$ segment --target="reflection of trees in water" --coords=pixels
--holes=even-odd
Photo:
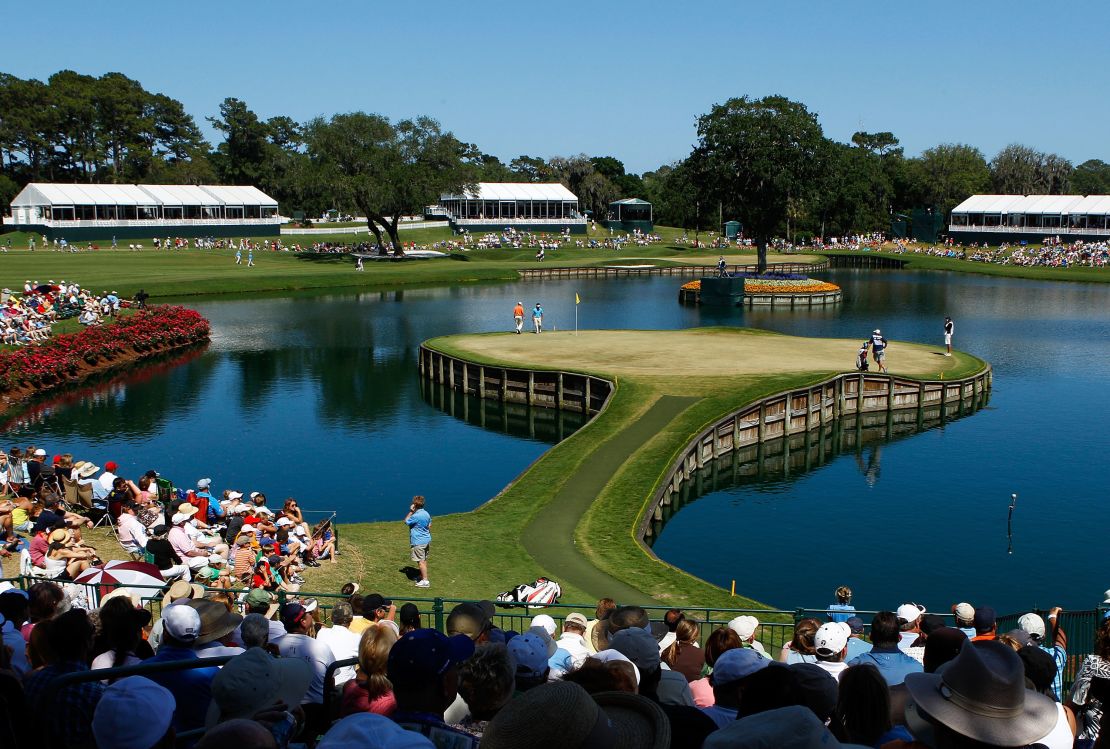
[[[90,381],[78,389],[32,404],[3,426],[3,431],[17,437],[22,429],[30,430],[48,420],[51,432],[59,437],[90,439],[140,437],[160,431],[169,423],[191,410],[194,402],[207,389],[220,358],[199,347],[186,352],[177,352],[132,366],[125,372]]]
[[[851,452],[867,486],[874,487],[880,477],[881,447],[970,415],[987,404],[990,395],[986,392],[976,403],[968,402],[941,419],[938,408],[931,409],[936,418],[925,419],[923,412],[901,411],[865,414],[860,418],[853,415],[841,418],[822,428],[730,452],[708,462],[685,479],[669,504],[664,504],[645,539],[649,545],[659,537],[664,525],[685,506],[707,495],[739,486],[783,483],[828,464],[841,455]]]
[[[465,394],[421,378],[420,383],[421,396],[425,403],[464,422],[493,432],[555,444],[565,439],[586,424],[588,419],[584,414],[550,408],[534,407],[519,403],[505,403],[495,400],[486,400],[471,394]]]

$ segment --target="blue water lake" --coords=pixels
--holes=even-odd
[[[183,485],[209,475],[217,486],[299,498],[303,507],[339,511],[341,522],[402,518],[413,493],[425,494],[434,513],[468,510],[491,498],[558,439],[580,425],[573,419],[552,422],[549,414],[487,412],[481,419],[421,387],[416,374],[416,347],[426,338],[444,334],[508,329],[513,302],[543,303],[551,326],[574,327],[574,293],[581,294],[581,327],[673,329],[703,325],[743,325],[802,335],[863,338],[877,326],[890,338],[889,364],[896,373],[898,341],[939,343],[944,314],[955,318],[957,347],[989,360],[995,369],[994,391],[985,410],[930,431],[834,459],[806,473],[741,482],[708,494],[679,512],[665,527],[653,550],[661,557],[709,580],[779,606],[822,606],[838,584],[852,585],[860,608],[888,607],[913,599],[936,609],[966,599],[1008,610],[1037,605],[1091,606],[1110,583],[1101,555],[1110,522],[1106,513],[1110,407],[1104,393],[1110,374],[1110,286],[1040,282],[928,272],[838,270],[821,274],[845,288],[843,304],[814,310],[701,309],[677,304],[678,278],[550,281],[396,291],[188,300],[213,323],[212,345],[179,366],[143,371],[7,422],[0,440],[102,461],[114,458],[130,476],[154,467]],[[1006,515],[1011,493],[1020,495],[1010,538]]]

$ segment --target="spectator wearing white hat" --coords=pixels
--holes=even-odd
[[[206,715],[211,698],[211,682],[220,669],[213,668],[196,668],[150,674],[149,678],[169,690],[176,701],[173,724],[176,731],[181,732],[204,727]],[[202,630],[201,617],[197,610],[183,602],[175,602],[162,609],[162,634],[157,654],[144,663],[158,663],[195,660],[199,658],[195,649]]]
[[[763,657],[770,660],[770,656],[766,652],[763,645],[756,639],[755,635],[760,623],[756,617],[749,615],[740,615],[731,620],[727,626],[737,634],[741,641],[743,647],[753,649]]]
[[[92,730],[97,746],[115,749],[172,749],[175,745],[175,734],[172,723],[176,702],[170,691],[151,680],[141,676],[130,676],[117,681],[106,688],[93,714]]]
[[[1019,627],[1029,635],[1035,645],[1048,653],[1056,664],[1057,669],[1052,686],[1053,694],[1059,702],[1063,699],[1063,674],[1067,661],[1067,638],[1066,633],[1059,622],[1059,617],[1062,612],[1061,607],[1054,607],[1048,611],[1047,619],[1052,629],[1051,636],[1047,634],[1044,620],[1037,613],[1028,613],[1021,616],[1018,622]]]
[[[564,674],[569,671],[579,668],[589,655],[589,651],[584,636],[588,622],[583,614],[576,612],[571,612],[564,621],[563,630],[556,643],[558,649],[549,661],[553,670],[557,670]]]
[[[194,506],[184,502],[171,518],[172,526],[168,534],[168,540],[179,559],[194,572],[208,565],[209,550],[198,546],[186,529],[186,525],[198,509]]]
[[[815,649],[817,657],[817,666],[839,680],[840,675],[848,667],[844,660],[847,653],[847,644],[851,634],[851,627],[846,622],[829,622],[822,625],[818,630],[815,636]]]
[[[974,618],[975,610],[971,603],[961,602],[956,604],[951,608],[955,619],[956,627],[970,639],[975,637],[976,633],[974,627]]]
[[[904,651],[909,649],[921,634],[920,627],[920,619],[925,612],[925,608],[913,602],[900,605],[896,611],[900,633],[898,646]]]

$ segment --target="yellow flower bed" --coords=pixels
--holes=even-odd
[[[840,291],[840,287],[834,284],[814,279],[763,279],[745,278],[744,283],[745,293],[816,293]],[[685,283],[681,288],[684,290],[701,291],[701,280],[696,280]]]

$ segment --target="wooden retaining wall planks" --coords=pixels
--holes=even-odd
[[[965,408],[991,391],[993,372],[989,367],[975,376],[953,381],[921,381],[889,375],[866,373],[846,373],[809,387],[782,392],[749,404],[718,421],[693,439],[669,468],[636,528],[636,538],[649,551],[648,542],[657,531],[656,526],[665,519],[684,483],[715,458],[732,452],[760,448],[764,443],[780,441],[788,456],[792,438],[803,436],[807,447],[814,433],[824,448],[824,435],[840,420],[849,419],[862,427],[869,417],[877,418],[893,428],[900,424],[919,426],[925,423],[961,415]]]
[[[604,278],[653,276],[700,277],[716,275],[718,271],[716,266],[697,265],[645,266],[639,267],[588,266],[572,267],[546,267],[517,269],[523,280],[534,280],[584,278]],[[814,263],[772,263],[767,266],[768,272],[790,274],[808,274],[830,268],[828,260]],[[756,264],[729,265],[728,273],[756,273],[758,268]]]

